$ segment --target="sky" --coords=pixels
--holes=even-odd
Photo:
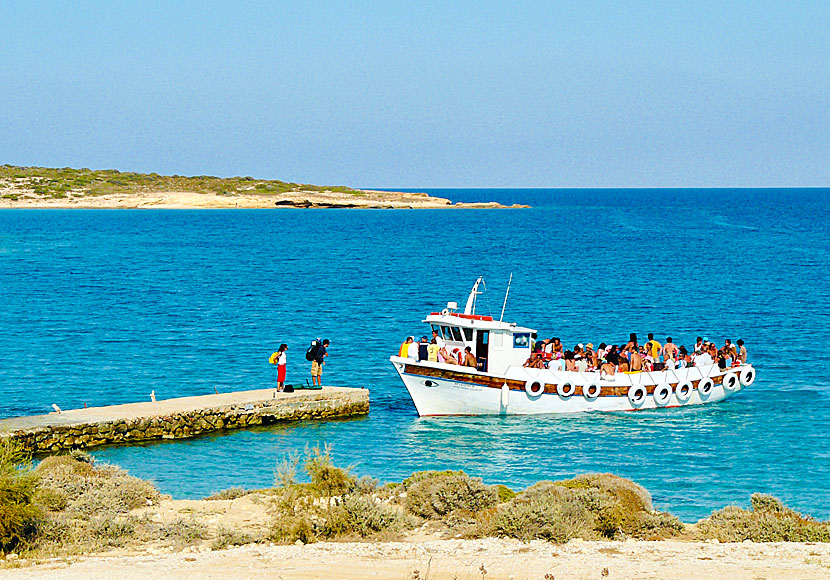
[[[245,176],[318,184],[395,188],[464,187],[717,187],[830,186],[830,2],[769,1],[511,2],[471,1],[256,2],[105,1],[58,2],[1,0],[0,11],[0,164],[70,167],[192,175]]]

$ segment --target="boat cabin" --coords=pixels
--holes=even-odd
[[[459,314],[457,302],[450,302],[442,312],[432,312],[424,321],[444,339],[449,354],[457,347],[462,353],[468,345],[478,363],[477,370],[493,374],[501,374],[510,366],[521,366],[530,356],[532,339],[537,332],[533,329],[517,326],[516,324],[495,320],[490,316],[475,315],[475,298],[479,293],[477,289],[480,279],[471,292],[464,312]]]

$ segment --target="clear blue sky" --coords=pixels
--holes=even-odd
[[[369,1],[359,2],[149,2],[51,2],[3,0],[0,9],[0,163],[101,168],[177,174],[247,175],[313,183],[384,187],[444,187],[830,186],[830,1],[793,2],[588,2],[424,2]]]

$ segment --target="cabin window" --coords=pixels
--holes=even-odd
[[[466,341],[471,342],[472,342],[473,338],[473,330],[470,328],[462,328]]]
[[[530,348],[530,337],[529,333],[515,333],[513,336],[513,344],[514,348]]]
[[[449,327],[451,330],[453,334],[453,339],[458,342],[462,342],[462,336],[460,331],[458,327]]]
[[[443,338],[446,340],[454,340],[452,334],[450,330],[450,327],[446,326],[442,326],[441,328],[443,332]]]

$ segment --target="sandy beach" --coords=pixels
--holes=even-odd
[[[265,541],[219,548],[209,539],[221,529],[231,530],[240,537],[262,537],[271,522],[267,494],[254,493],[232,500],[163,500],[157,504],[132,511],[130,515],[167,525],[182,518],[203,523],[207,532],[204,540],[181,547],[158,541],[131,544],[98,554],[66,555],[54,558],[25,559],[11,554],[0,560],[0,578],[76,580],[98,578],[131,580],[139,576],[172,579],[215,579],[356,580],[368,578],[420,580],[461,580],[688,579],[693,580],[824,579],[830,577],[830,543],[770,543],[669,540],[584,541],[578,538],[561,545],[539,540],[527,542],[506,538],[446,539],[446,529],[429,521],[395,541],[351,541],[280,545]]]
[[[670,541],[572,541],[562,547],[542,541],[523,542],[501,539],[477,540],[434,540],[414,542],[353,543],[324,543],[282,546],[254,544],[215,551],[195,548],[176,553],[115,553],[111,555],[60,558],[18,568],[6,567],[0,571],[0,578],[77,580],[92,578],[132,580],[141,577],[176,579],[209,579],[356,580],[368,578],[422,580],[479,580],[666,579],[712,580],[726,578],[731,580],[786,579],[813,580],[826,579],[830,574],[830,544],[768,543],[717,544]]]

